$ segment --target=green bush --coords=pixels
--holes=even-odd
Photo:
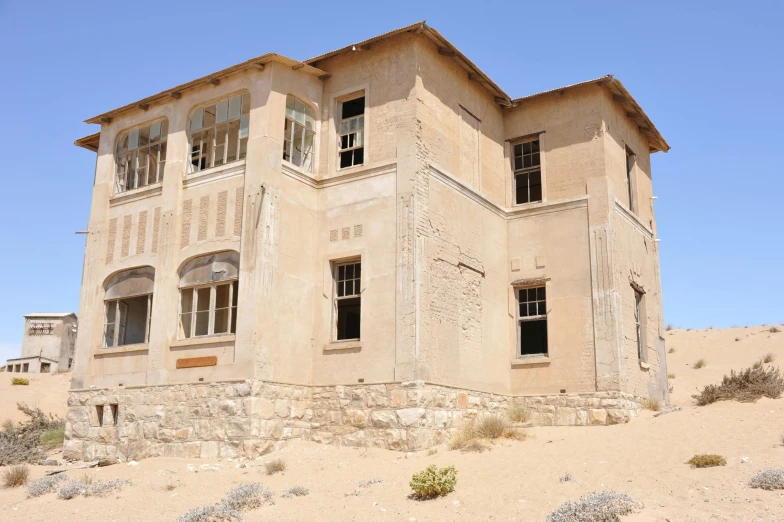
[[[14,385],[29,385],[29,379],[25,378],[18,377],[14,377],[13,379],[12,377],[11,384]]]
[[[435,465],[430,465],[424,470],[413,475],[410,484],[416,498],[423,499],[429,499],[448,494],[454,490],[457,480],[457,470],[452,466],[438,469]]]
[[[47,447],[54,446],[58,446],[63,444],[64,438],[64,427],[56,427],[56,428],[46,431],[41,435],[41,439],[40,444]]]

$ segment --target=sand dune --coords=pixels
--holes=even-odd
[[[57,374],[17,373],[1,372],[0,377],[0,421],[7,419],[14,421],[22,421],[27,417],[17,409],[17,402],[23,402],[32,407],[38,407],[47,413],[52,413],[64,419],[67,409],[67,392],[70,386],[71,373]],[[30,382],[28,386],[11,385],[12,377],[26,377]]]
[[[561,503],[604,488],[627,493],[646,506],[640,513],[623,518],[624,522],[683,521],[784,521],[784,491],[766,491],[747,488],[749,476],[768,468],[784,468],[784,399],[764,399],[752,404],[725,402],[697,408],[690,397],[701,385],[718,382],[728,370],[746,368],[769,351],[784,361],[784,333],[770,333],[769,327],[692,331],[674,330],[667,333],[669,369],[675,375],[671,405],[682,409],[656,418],[647,410],[627,425],[592,427],[531,428],[532,439],[495,444],[489,452],[465,454],[440,448],[434,456],[424,452],[408,455],[377,449],[352,449],[297,442],[262,460],[245,463],[250,467],[237,468],[238,462],[156,458],[142,461],[136,466],[121,464],[92,472],[97,479],[130,478],[134,484],[109,497],[57,500],[53,494],[27,501],[23,490],[0,490],[0,511],[4,520],[47,521],[51,520],[90,521],[174,520],[190,508],[216,502],[233,486],[247,482],[259,482],[276,492],[276,503],[247,513],[244,520],[387,520],[391,521],[490,520],[541,521]],[[459,471],[457,489],[446,497],[422,502],[408,499],[410,475],[431,463],[456,466]],[[719,453],[729,461],[726,467],[693,470],[683,462],[702,452]],[[265,476],[263,463],[279,456],[289,464],[284,474]],[[310,495],[288,499],[279,497],[284,489],[297,485],[308,487]],[[358,488],[358,481],[376,478],[384,481],[366,488]],[[690,366],[699,358],[707,359],[707,367],[696,370]],[[188,466],[217,466],[217,470],[189,471]],[[575,480],[562,483],[558,479],[568,472]],[[32,471],[35,477],[43,475],[45,469],[38,466]],[[79,478],[82,470],[67,472]]]

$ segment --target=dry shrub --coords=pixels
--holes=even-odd
[[[291,498],[294,496],[305,496],[309,494],[309,490],[303,486],[295,486],[285,491],[282,497],[287,498]]]
[[[668,373],[668,379],[674,379],[676,378],[676,374],[671,372],[672,373]]]
[[[576,501],[568,501],[564,503],[556,510],[548,514],[546,522],[620,522],[620,516],[630,514],[639,509],[643,509],[643,504],[635,501],[628,495],[609,491],[602,491],[589,494]]]
[[[674,348],[670,348],[668,351],[668,353],[675,353],[675,348],[673,347]]]
[[[180,516],[176,522],[230,522],[242,520],[241,514],[221,504],[217,504],[193,509]]]
[[[504,433],[503,438],[514,440],[523,441],[528,439],[528,434],[525,430],[514,428],[508,428]]]
[[[64,421],[54,416],[45,414],[40,408],[30,408],[22,403],[17,403],[17,408],[28,416],[28,420],[16,425],[12,423],[4,424],[4,429],[0,433],[0,466],[22,463],[37,463],[47,456],[39,447],[44,433],[57,429],[64,429]]]
[[[460,450],[472,452],[481,452],[488,448],[477,439],[486,439],[492,441],[502,438],[524,441],[528,438],[528,434],[523,430],[512,428],[509,423],[504,417],[492,415],[484,415],[476,421],[468,420],[451,436],[448,446],[450,450]]]
[[[429,448],[427,452],[427,456],[431,456],[435,455],[438,451],[436,448]]]
[[[694,456],[689,461],[685,462],[697,468],[701,468],[720,466],[726,466],[726,460],[723,456],[712,454],[699,454]]]
[[[12,488],[21,486],[27,483],[30,470],[28,465],[24,464],[16,465],[4,471],[2,480],[4,488]]]
[[[265,464],[266,475],[272,475],[276,473],[285,471],[286,467],[286,463],[281,458],[277,458],[270,461]]]
[[[260,507],[264,501],[274,504],[274,497],[272,492],[259,484],[253,483],[241,485],[231,489],[223,498],[221,502],[227,509],[240,512]]]
[[[448,494],[454,490],[457,480],[457,471],[454,466],[450,466],[442,468],[438,468],[434,465],[430,465],[424,470],[413,475],[409,485],[412,489],[414,498],[421,499],[429,499]]]
[[[642,404],[643,408],[647,409],[651,411],[657,412],[661,410],[661,404],[658,398],[650,397],[644,400]]]
[[[359,481],[357,485],[361,488],[366,488],[374,484],[382,483],[383,481],[382,479],[378,478],[374,478],[366,481]]]
[[[780,469],[768,469],[757,474],[750,479],[750,487],[759,489],[772,490],[777,490],[784,489],[784,470]]]
[[[525,406],[518,404],[512,404],[506,411],[507,416],[512,422],[516,422],[525,423],[529,421],[531,416],[530,412]]]
[[[47,494],[55,491],[59,482],[67,480],[64,474],[57,474],[56,475],[46,476],[32,481],[28,483],[27,498],[33,498]]]
[[[700,359],[694,363],[693,368],[696,369],[700,369],[706,366],[707,365],[707,361],[704,359],[702,358]]]
[[[494,440],[503,437],[509,427],[508,421],[503,417],[492,415],[483,415],[479,420],[474,427],[476,437]]]
[[[29,385],[29,379],[25,378],[17,377],[13,377],[11,381],[12,386],[13,385]]]
[[[571,474],[567,472],[562,476],[558,479],[561,483],[570,482],[574,480],[574,478]]]
[[[765,354],[762,359],[763,363],[770,363],[774,362],[776,358],[775,354],[768,352],[770,353]]]
[[[84,492],[84,496],[89,497],[103,497],[114,491],[120,491],[125,485],[129,485],[132,483],[128,480],[117,479],[106,481],[100,481],[92,482],[92,477],[90,477],[91,482],[83,485],[87,486]]]
[[[86,491],[86,485],[80,481],[71,481],[62,486],[59,491],[57,497],[58,499],[69,500],[79,496],[81,494]]]
[[[736,337],[735,340],[737,342],[741,340],[739,337]]]
[[[451,437],[448,446],[450,450],[454,450],[461,449],[471,442],[475,439],[474,426],[473,420],[466,420],[463,424]]]
[[[781,330],[775,326],[774,326],[769,329],[770,334],[771,333],[777,333],[781,332]]]
[[[756,370],[762,368],[762,364],[763,364],[761,360],[757,360],[752,366],[752,368]]]
[[[476,439],[472,439],[460,448],[461,451],[465,453],[482,453],[490,448],[484,444],[480,441]]]
[[[670,331],[674,329],[674,328],[672,324],[668,324],[666,327],[666,331]]]
[[[761,368],[749,368],[739,372],[731,371],[730,376],[724,376],[721,385],[709,385],[704,388],[701,393],[693,396],[697,404],[701,406],[724,400],[735,400],[739,402],[754,402],[763,396],[774,399],[779,398],[784,391],[784,379],[781,375],[778,368],[773,367]]]

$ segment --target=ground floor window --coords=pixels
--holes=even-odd
[[[546,292],[545,286],[531,288],[521,288],[517,290],[518,296],[518,337],[519,345],[518,356],[537,355],[548,355]]]
[[[105,301],[104,347],[112,347],[136,344],[142,344],[148,342],[150,315],[152,294],[143,295]]]
[[[336,341],[354,340],[360,338],[361,310],[361,292],[360,288],[361,278],[361,262],[357,261],[335,264],[335,299]]]
[[[187,338],[221,334],[236,333],[237,304],[238,300],[238,281],[234,280],[200,286],[181,289],[180,324],[180,338]]]

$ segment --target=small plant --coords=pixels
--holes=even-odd
[[[73,481],[67,483],[60,488],[57,498],[59,499],[68,500],[78,497],[81,494],[86,491],[86,485],[80,481]]]
[[[432,456],[438,453],[438,449],[434,448],[430,448],[427,452],[427,456]]]
[[[698,406],[704,406],[722,400],[735,400],[739,402],[754,402],[762,397],[777,399],[784,393],[784,379],[779,372],[779,368],[771,367],[765,368],[761,367],[753,367],[739,372],[731,371],[730,376],[724,376],[721,385],[708,385],[698,394],[693,396]]]
[[[286,467],[286,463],[281,458],[277,458],[270,461],[265,464],[266,475],[272,475],[276,473],[285,471]]]
[[[93,484],[94,480],[94,475],[86,472],[87,473],[83,473],[81,478],[81,482],[87,486],[89,486]]]
[[[59,446],[63,444],[64,438],[64,427],[59,427],[59,426],[53,429],[45,431],[41,436],[40,445],[47,447]]]
[[[454,490],[457,480],[457,471],[454,466],[450,466],[442,468],[438,468],[434,465],[430,465],[424,470],[413,475],[409,485],[412,488],[414,497],[420,499],[429,499],[445,495]]]
[[[754,370],[758,370],[762,368],[763,362],[762,364],[762,360],[757,360],[759,361],[755,361],[755,362],[752,366],[752,367]]]
[[[525,423],[529,421],[531,416],[530,411],[524,406],[520,404],[512,404],[506,411],[508,418],[513,422]]]
[[[661,404],[658,398],[649,397],[644,400],[642,404],[643,408],[656,412],[660,411],[661,407]]]
[[[3,486],[6,488],[12,488],[21,486],[27,483],[30,470],[29,466],[25,464],[18,465],[15,465],[4,471],[3,476]]]
[[[35,498],[55,491],[58,484],[67,478],[61,474],[55,474],[57,475],[46,476],[32,481],[28,483],[27,498]]]
[[[472,439],[459,449],[465,453],[481,453],[490,449],[480,441],[476,439]]]
[[[509,427],[507,421],[503,417],[492,415],[483,415],[475,425],[475,433],[477,437],[493,440],[504,436]]]
[[[753,488],[769,490],[775,490],[784,489],[784,469],[768,469],[757,474],[751,478],[749,485]]]
[[[381,483],[383,482],[383,480],[379,478],[375,478],[365,481],[359,481],[358,486],[361,488],[366,488],[374,484]]]
[[[271,491],[258,484],[251,483],[247,484],[243,484],[232,489],[224,496],[221,502],[227,509],[235,511],[244,511],[260,507],[264,501],[274,504],[274,497]]]
[[[694,456],[688,461],[686,463],[691,465],[696,468],[700,468],[720,466],[725,466],[727,462],[723,456],[712,454],[699,454]]]
[[[467,444],[475,439],[474,427],[474,423],[472,419],[468,419],[452,435],[449,442],[449,449],[454,450],[461,449],[467,445]]]
[[[560,505],[558,509],[548,514],[546,522],[620,522],[620,515],[626,515],[643,508],[643,504],[635,501],[629,495],[608,491],[602,491],[589,494],[576,501],[568,501]]]
[[[562,483],[569,482],[574,480],[574,478],[571,474],[567,472],[559,478],[559,481]]]
[[[778,328],[779,327],[774,326],[769,329],[770,334],[771,333],[778,333],[782,331]]]
[[[671,353],[675,353],[675,348],[673,347],[674,348],[670,348],[668,351],[668,353],[673,354]]]
[[[768,352],[770,353],[765,354],[762,359],[763,363],[770,363],[774,362],[776,358],[775,354]]]
[[[694,363],[693,368],[696,369],[700,369],[706,366],[707,365],[707,361],[706,360],[701,358],[702,359],[700,359]]]
[[[83,483],[86,487],[84,494],[85,497],[103,497],[114,491],[119,491],[126,485],[132,484],[129,480],[116,479],[108,481],[100,481],[92,482],[93,478],[90,477],[90,484]]]
[[[737,342],[741,340],[741,339],[740,337],[736,337],[735,340]]]
[[[241,514],[221,504],[206,506],[190,510],[178,518],[176,522],[229,522],[242,519]]]
[[[0,433],[0,466],[24,463],[37,463],[46,458],[46,454],[40,447],[42,434],[47,431],[64,426],[64,421],[53,416],[46,414],[38,408],[30,408],[22,403],[17,403],[17,408],[28,417],[27,421],[15,424],[9,422],[3,424],[4,429]]]
[[[13,377],[11,381],[12,386],[13,385],[29,385],[29,379],[20,377]]]
[[[305,496],[309,494],[309,490],[302,486],[295,486],[287,490],[286,490],[282,496],[285,498],[291,498],[294,496]]]
[[[668,379],[672,379],[671,380],[676,378],[676,374],[672,372],[668,373]]]

